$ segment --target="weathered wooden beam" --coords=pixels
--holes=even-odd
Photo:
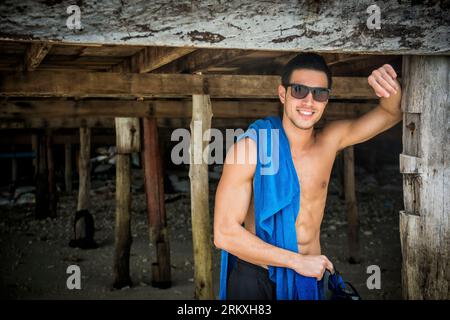
[[[68,194],[72,192],[72,144],[68,143],[64,143],[65,151],[65,168],[64,172],[65,190]]]
[[[47,129],[46,140],[47,155],[48,175],[48,183],[49,205],[49,209],[48,216],[53,218],[57,216],[57,193],[55,175],[55,167],[53,153],[52,129]]]
[[[355,52],[417,54],[436,54],[450,51],[450,45],[448,40],[449,20],[448,6],[443,2],[418,2],[390,0],[376,3],[381,17],[379,28],[372,26],[374,12],[367,9],[374,4],[372,0],[336,2],[331,5],[323,1],[300,0],[295,3],[280,1],[257,2],[249,0],[185,2],[157,0],[153,1],[137,0],[130,4],[126,2],[109,0],[100,2],[92,0],[85,1],[80,5],[82,30],[76,31],[64,26],[65,20],[61,16],[73,2],[68,1],[46,2],[5,0],[0,3],[0,19],[1,30],[0,39],[34,39],[93,44],[128,44],[132,45],[167,46],[279,50],[303,50],[329,52]],[[109,19],[111,12],[119,13],[118,19]]]
[[[203,161],[203,151],[206,149],[208,142],[203,141],[203,133],[210,128],[212,115],[210,97],[207,95],[193,95],[193,106],[191,126],[190,164],[189,175],[191,186],[191,213],[194,260],[195,270],[194,274],[195,284],[195,293],[194,295],[196,299],[213,299],[212,268],[211,230],[210,226],[209,203],[208,164]]]
[[[117,65],[113,66],[111,70],[113,72],[122,72],[145,73],[149,72],[162,67],[194,51],[194,48],[180,47],[176,48],[158,47],[146,47],[137,53]]]
[[[114,122],[113,117],[146,117],[152,115],[157,118],[158,127],[189,127],[189,122],[192,112],[192,100],[139,101],[93,100],[71,101],[67,100],[59,101],[26,100],[14,101],[9,100],[0,104],[0,129],[29,128],[77,128],[81,126],[100,128],[114,128]],[[282,108],[278,100],[243,100],[237,101],[213,100],[212,107],[215,116],[212,122],[214,127],[246,127],[250,119],[255,119],[279,114]],[[330,102],[327,106],[323,117],[317,126],[321,126],[328,121],[357,117],[374,108],[377,104],[371,101],[358,103],[336,102]],[[60,139],[56,136],[55,144],[61,144]],[[79,143],[72,140],[71,143]]]
[[[50,50],[52,45],[50,43],[42,42],[35,42],[30,44],[25,53],[23,64],[19,66],[19,70],[33,71],[37,68]]]
[[[158,69],[154,70],[155,73],[195,73],[204,71],[210,67],[223,65],[234,60],[234,59],[248,55],[253,52],[250,50],[216,50],[200,49]]]
[[[117,289],[132,285],[129,268],[130,251],[132,242],[131,233],[131,163],[129,154],[116,154],[116,208],[115,231],[115,247],[113,271],[114,276],[113,287]]]
[[[115,118],[116,138],[116,143],[117,153],[124,154],[129,154],[140,151],[140,145],[141,141],[140,134],[140,124],[138,118]]]
[[[35,176],[37,175],[38,171],[38,160],[37,162],[38,156],[38,148],[39,140],[38,142],[39,136],[37,133],[33,133],[32,135],[31,133],[31,150],[34,152],[35,156],[32,161],[32,163],[34,168],[34,172]]]
[[[78,197],[77,210],[89,209],[90,187],[90,160],[91,138],[91,129],[86,127],[80,127],[80,148],[78,166],[79,164],[79,188]]]
[[[120,98],[145,97],[151,98],[156,97],[184,97],[208,92],[210,96],[218,98],[258,98],[273,99],[278,97],[277,89],[280,82],[280,76],[228,75],[200,75],[178,74],[126,74],[106,72],[42,71],[37,71],[30,73],[23,73],[3,71],[0,75],[0,96],[7,97],[110,97]],[[376,99],[373,89],[369,86],[365,77],[335,77],[333,83],[331,98],[344,99]]]
[[[17,171],[18,167],[17,163],[17,159],[14,155],[11,159],[11,182],[14,186],[16,184],[17,180]],[[11,148],[11,152],[14,153],[15,153],[15,149],[16,149],[14,144],[12,144]]]
[[[347,237],[349,252],[348,261],[353,264],[356,263],[360,263],[359,246],[359,227],[356,196],[355,185],[354,162],[354,150],[353,146],[343,149],[344,167],[344,177],[345,195],[345,199],[347,214],[348,229],[347,230]]]
[[[147,213],[148,215],[150,240],[156,249],[156,262],[152,263],[152,286],[160,288],[169,288],[171,285],[170,249],[164,199],[164,193],[163,176],[159,143],[158,138],[157,122],[155,118],[143,118],[143,136],[144,146],[143,150],[145,185],[147,204]]]
[[[49,208],[48,179],[48,172],[47,157],[46,136],[44,132],[40,132],[37,136],[36,155],[36,177],[35,175],[36,190],[35,219],[44,219],[48,217]]]
[[[403,61],[403,85],[402,108],[404,112],[403,129],[403,149],[400,161],[403,176],[404,210],[400,214],[400,233],[403,263],[402,268],[402,280],[403,298],[408,299],[450,299],[450,276],[450,193],[450,141],[449,137],[450,97],[448,93],[450,85],[450,57],[404,56]]]

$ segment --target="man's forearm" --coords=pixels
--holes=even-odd
[[[239,225],[239,226],[234,227],[232,231],[225,234],[218,234],[214,236],[221,240],[215,242],[216,246],[227,251],[243,260],[259,265],[266,265],[293,268],[296,260],[301,259],[301,255],[291,251],[277,247],[265,242],[258,237]]]

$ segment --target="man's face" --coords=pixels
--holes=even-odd
[[[287,91],[281,84],[278,88],[279,97],[281,102],[284,106],[284,116],[288,118],[295,126],[301,129],[310,129],[319,121],[325,109],[328,100],[324,102],[319,102],[313,99],[312,92],[309,92],[305,98],[300,99],[294,98],[291,94],[291,87],[287,87]],[[302,69],[293,70],[290,81],[291,84],[301,84],[310,87],[320,87],[327,88],[328,84],[327,75],[323,72],[314,70]]]

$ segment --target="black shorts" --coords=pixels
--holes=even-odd
[[[268,270],[260,266],[249,263],[236,257],[236,261],[229,275],[227,286],[227,300],[276,300],[276,285],[269,278]]]

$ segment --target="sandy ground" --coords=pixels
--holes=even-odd
[[[96,231],[95,239],[101,247],[94,250],[71,249],[67,244],[72,237],[72,224],[76,203],[76,192],[60,195],[57,218],[40,221],[34,220],[33,205],[0,206],[0,296],[6,299],[194,299],[194,282],[189,192],[166,194],[166,207],[169,229],[173,286],[164,290],[151,287],[151,264],[155,256],[154,247],[149,242],[145,200],[141,170],[133,169],[132,235],[133,239],[130,266],[133,287],[112,291],[112,266],[114,247],[114,217],[115,213],[114,190],[114,177],[110,175],[94,175],[92,181],[92,196],[91,211],[95,217]],[[322,252],[329,257],[347,281],[351,282],[365,299],[401,299],[401,257],[398,224],[398,213],[402,208],[402,180],[397,166],[385,166],[373,176],[356,167],[357,198],[360,220],[361,264],[351,264],[347,263],[347,226],[344,200],[338,197],[338,181],[334,176],[330,182],[326,210],[321,233]],[[67,267],[74,264],[81,268],[81,290],[67,290]],[[378,265],[381,270],[381,289],[368,290],[366,283],[368,276],[367,267],[371,265]],[[213,279],[215,296],[218,296],[220,259],[219,251],[213,248]],[[210,202],[212,223],[214,196],[217,179],[211,179]]]

